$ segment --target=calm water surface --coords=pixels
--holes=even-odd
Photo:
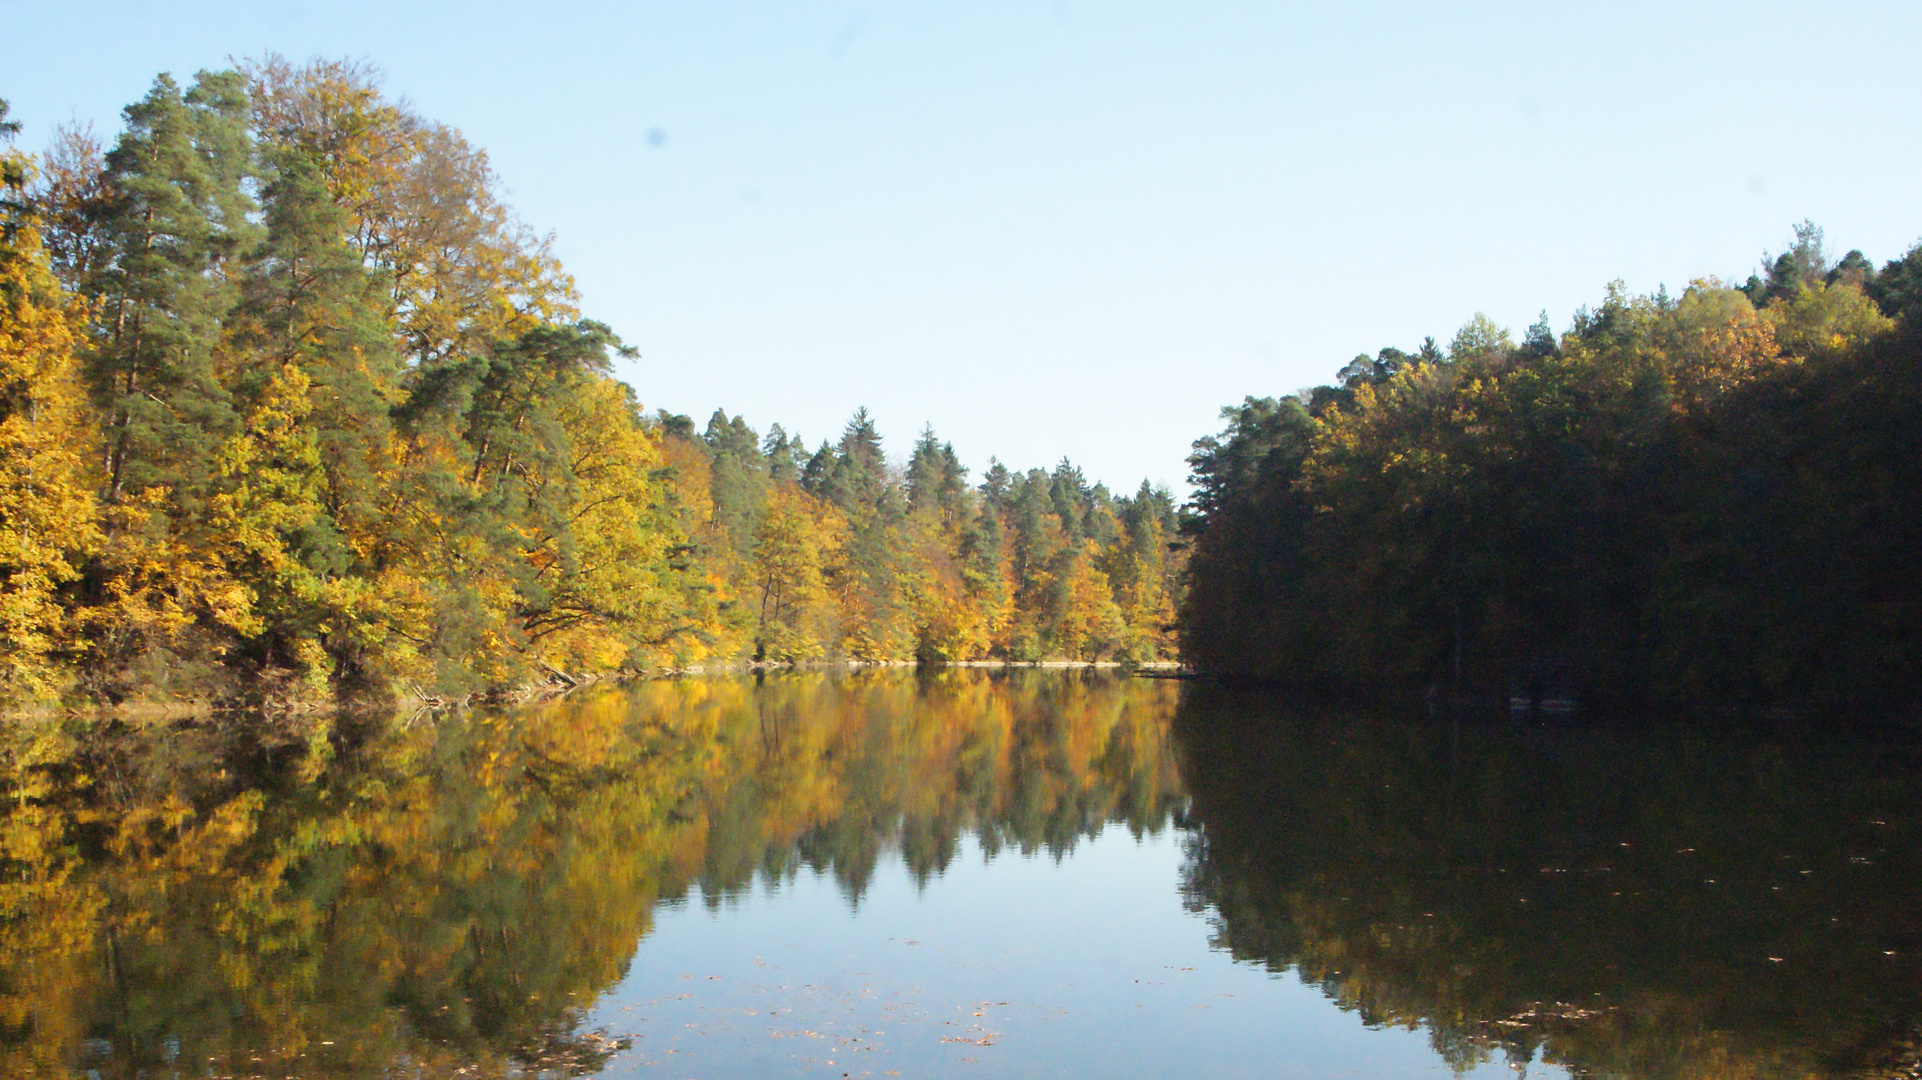
[[[199,1077],[1481,1076],[1767,1077],[1916,1075],[1922,1043],[1922,811],[1912,737],[1581,724],[1450,723],[1083,672],[817,673],[650,683],[507,713],[376,718],[297,728],[236,721],[145,731],[34,725],[0,729],[0,1076]]]

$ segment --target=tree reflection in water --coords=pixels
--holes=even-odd
[[[806,869],[831,872],[856,899],[887,849],[925,880],[947,865],[967,832],[989,847],[1061,853],[1112,821],[1140,831],[1163,828],[1178,797],[1166,729],[1174,688],[1152,681],[1054,672],[924,674],[849,673],[654,682],[505,713],[299,725],[223,722],[135,730],[123,726],[24,724],[5,730],[0,765],[0,1075],[303,1075],[509,1076],[534,1068],[595,1072],[621,1044],[582,1026],[588,1006],[623,975],[657,903],[698,885],[709,900]]]
[[[646,683],[511,712],[299,723],[231,720],[151,727],[22,722],[0,732],[0,1076],[498,1076],[599,1071],[622,1044],[591,1028],[589,1010],[628,971],[658,902],[698,892],[709,903],[805,872],[830,874],[857,901],[885,857],[928,883],[976,836],[983,848],[1061,856],[1114,822],[1142,834],[1180,825],[1188,839],[1186,896],[1216,924],[1216,946],[1274,971],[1294,971],[1370,1023],[1424,1026],[1448,1062],[1548,1059],[1581,1074],[1648,1078],[1911,1075],[1922,1008],[1922,808],[1916,754],[1895,738],[1609,726],[1455,725],[1194,688],[1087,672],[795,673]]]
[[[1212,908],[1217,945],[1241,959],[1298,974],[1371,1023],[1427,1026],[1437,1051],[1460,1068],[1505,1050],[1509,1060],[1560,1062],[1578,1075],[1645,1077],[1916,1076],[1922,1003],[1922,774],[1911,734],[1850,735],[1824,730],[1760,733],[1669,726],[1485,725],[1391,719],[1364,711],[1207,690],[1185,698],[1175,729],[1195,823],[1186,889],[1192,905]]]

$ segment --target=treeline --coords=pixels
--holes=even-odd
[[[837,441],[812,450],[775,424],[762,439],[741,419],[717,411],[697,438],[686,417],[656,417],[670,474],[685,499],[687,531],[723,605],[734,613],[724,653],[780,662],[840,657],[935,662],[972,659],[1149,661],[1171,652],[1181,565],[1169,547],[1177,527],[1171,493],[1143,483],[1135,495],[1116,497],[1065,459],[1052,470],[1011,471],[995,460],[972,488],[952,446],[924,430],[903,470],[890,468],[871,416],[859,409]]]
[[[1448,344],[1355,358],[1332,385],[1225,409],[1226,431],[1195,444],[1192,579],[1182,617],[1184,656],[1207,671],[1305,683],[1448,685],[1669,703],[1913,704],[1922,692],[1922,498],[1922,245],[1878,270],[1858,251],[1831,263],[1817,228],[1804,223],[1793,246],[1740,286],[1698,279],[1680,295],[1631,296],[1617,284],[1558,336],[1543,317],[1520,342],[1479,315]]]
[[[549,248],[505,206],[483,150],[384,96],[368,68],[270,57],[235,71],[201,72],[188,87],[162,75],[106,147],[84,129],[63,129],[43,158],[6,151],[0,246],[0,698],[11,700],[223,699],[462,693],[590,672],[745,659],[1149,658],[1166,649],[1177,572],[1166,556],[1175,510],[1166,491],[1115,499],[1070,466],[1016,475],[997,465],[973,488],[951,449],[925,436],[905,471],[889,467],[871,419],[860,412],[838,443],[807,452],[775,428],[763,441],[737,417],[697,435],[686,418],[646,414],[612,366],[627,351],[605,325],[581,317],[573,284]]]

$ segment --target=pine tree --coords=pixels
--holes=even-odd
[[[725,529],[730,543],[737,554],[744,556],[753,549],[755,533],[768,498],[768,462],[761,450],[759,438],[739,415],[729,419],[723,410],[717,409],[711,418],[703,437],[711,458],[711,490],[716,524]]]
[[[906,473],[907,500],[911,511],[922,511],[934,507],[939,500],[943,472],[940,445],[931,426],[925,427],[911,454]]]
[[[222,454],[242,420],[219,362],[222,330],[261,234],[250,189],[256,173],[244,81],[232,72],[201,73],[184,94],[170,76],[160,76],[147,96],[124,111],[128,126],[105,158],[98,199],[90,204],[90,272],[81,284],[94,303],[94,322],[83,368],[98,425],[106,539],[85,575],[94,666],[104,692],[157,694],[209,679],[234,639],[258,631],[253,595],[224,562],[212,510],[224,484]]]
[[[283,445],[240,452],[247,461],[262,453],[285,459],[280,469],[294,468],[294,442],[310,447],[299,455],[312,475],[292,486],[282,479],[264,485],[259,471],[238,472],[230,481],[235,488],[259,488],[245,497],[253,512],[279,519],[278,554],[261,564],[273,581],[255,581],[260,610],[270,621],[260,659],[275,665],[323,670],[339,681],[358,682],[370,643],[384,639],[382,588],[370,581],[412,545],[383,507],[393,487],[398,452],[389,415],[399,399],[399,365],[380,280],[345,242],[348,218],[329,194],[318,165],[306,151],[276,148],[274,176],[264,191],[267,233],[228,326],[232,391],[248,419],[237,439],[260,443],[285,422],[292,430],[271,436]],[[281,496],[294,498],[305,510],[289,505],[269,510]],[[263,415],[285,416],[285,421],[265,422]],[[297,390],[302,402],[284,401]]]
[[[233,305],[241,260],[257,243],[253,201],[246,187],[255,170],[244,80],[234,72],[202,73],[184,95],[170,77],[162,75],[145,98],[125,110],[128,129],[105,159],[106,198],[100,225],[108,258],[86,285],[100,299],[98,344],[89,357],[88,375],[106,427],[106,483],[110,499],[164,486],[174,506],[192,512],[211,473],[213,454],[235,424],[234,407],[213,363],[222,320]]]
[[[779,482],[790,482],[797,481],[805,464],[803,440],[798,436],[790,437],[781,425],[777,423],[771,425],[762,445],[762,451],[770,479]]]

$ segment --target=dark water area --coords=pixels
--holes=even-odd
[[[37,722],[0,727],[0,1077],[1404,1076],[1849,1077],[1917,1075],[1922,1053],[1922,755],[1912,732],[1577,722],[1461,722],[1077,670],[810,673],[638,683],[511,711],[288,722],[238,718],[153,728]]]
[[[1922,1025],[1922,759],[1914,733],[1888,729],[1854,733],[1810,726],[1765,730],[1672,723],[1448,723],[1287,706],[1263,697],[1202,692],[1185,701],[1175,728],[1198,830],[1189,881],[1217,912],[1218,943],[1240,959],[1295,974],[1373,1023],[1422,1023],[1447,1059],[1465,1064],[1489,1054],[1557,1062],[1582,1075],[1640,1077],[1921,1075]]]

